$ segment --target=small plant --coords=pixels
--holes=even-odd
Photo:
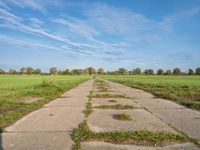
[[[93,112],[92,107],[92,103],[91,105],[90,99],[88,103],[86,103],[86,109],[82,112],[86,115],[84,116],[87,117]]]
[[[108,102],[111,102],[116,103],[118,101],[114,100],[108,100]]]
[[[99,92],[108,92],[109,91],[107,87],[104,87],[100,89]]]
[[[115,105],[102,105],[94,107],[94,108],[103,109],[132,109],[137,108],[131,105],[125,105],[117,104]]]
[[[122,114],[114,114],[113,117],[114,119],[119,120],[128,121],[132,120],[132,119],[129,114],[125,113],[120,113]]]

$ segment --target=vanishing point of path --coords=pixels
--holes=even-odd
[[[136,109],[123,110],[105,109],[94,109],[92,113],[88,116],[87,121],[89,128],[94,132],[100,132],[120,130],[148,130],[165,131],[173,133],[184,134],[195,141],[200,143],[200,112],[186,108],[173,102],[159,98],[155,98],[152,94],[136,89],[125,86],[120,84],[107,81],[106,83],[109,86],[110,94],[126,95],[126,98],[91,98],[92,107],[104,105],[113,105],[113,102],[125,105],[125,104],[134,105]],[[102,94],[107,92],[98,92],[98,88],[93,87],[93,80],[90,80],[67,92],[57,99],[45,105],[40,109],[29,114],[18,121],[6,129],[1,135],[2,145],[5,150],[50,150],[48,149],[64,150],[71,149],[73,144],[70,135],[73,129],[78,127],[81,122],[87,118],[84,117],[83,110],[85,109],[85,105],[88,101],[88,96],[90,91],[93,90],[93,94]],[[182,143],[175,143],[162,147],[154,147],[130,145],[114,144],[104,142],[92,141],[90,142],[81,142],[81,149],[86,150],[155,150],[153,149],[162,150],[181,150],[183,149],[196,150],[200,149],[192,142]],[[133,116],[133,121],[125,122],[115,120],[111,117],[113,113],[117,113],[118,112],[125,112]]]

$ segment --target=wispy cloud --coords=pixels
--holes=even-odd
[[[184,12],[180,12],[173,14],[169,14],[171,15],[164,16],[160,22],[158,22],[158,29],[160,29],[167,32],[171,32],[175,29],[173,27],[175,23],[176,23],[183,19],[187,19],[192,17],[198,14],[199,12],[200,14],[200,7],[195,7],[195,8],[188,10],[182,11]]]
[[[68,39],[58,35],[55,35],[44,30],[41,27],[39,28],[28,26],[23,23],[23,19],[19,17],[18,17],[10,12],[2,9],[0,9],[1,13],[0,17],[3,21],[2,25],[1,23],[0,26],[2,27],[9,28],[13,30],[17,30],[22,32],[34,34],[42,36],[55,40],[59,41],[63,43],[62,50],[73,50],[77,53],[90,55],[94,55],[98,56],[98,53],[101,53],[108,50],[107,48],[109,48],[109,51],[115,51],[119,50],[121,51],[120,45],[111,45],[101,42],[100,41],[98,45],[90,44],[86,44],[77,42],[73,42]],[[41,24],[42,22],[39,20],[34,18],[30,19],[33,21]],[[119,48],[116,47],[118,46]]]
[[[0,44],[1,42],[3,43],[7,43],[23,47],[28,47],[26,46],[34,48],[38,47],[43,49],[46,50],[50,50],[61,53],[62,54],[67,54],[69,57],[69,55],[78,56],[82,56],[82,53],[77,52],[79,51],[75,51],[72,49],[64,48],[63,46],[59,47],[52,46],[39,43],[27,41],[14,38],[8,37],[10,36],[0,35]]]
[[[63,24],[61,25],[67,26],[65,27],[70,29],[68,30],[74,33],[89,39],[93,39],[94,36],[98,36],[100,33],[91,26],[88,25],[88,23],[82,20],[70,17],[70,18],[67,19],[69,20],[61,19],[63,18],[57,19],[53,19],[52,21],[56,23]]]
[[[0,28],[5,28],[7,29],[25,33],[30,41],[22,40],[1,36],[1,42],[9,42],[16,45],[25,46],[38,47],[63,53],[81,56],[87,56],[115,62],[119,62],[130,63],[131,61],[136,63],[136,61],[142,64],[142,61],[137,59],[138,55],[134,51],[140,51],[142,46],[155,45],[159,45],[165,36],[173,33],[175,24],[181,20],[191,18],[200,12],[200,8],[195,8],[182,12],[178,12],[174,14],[169,14],[165,16],[161,16],[159,21],[151,19],[144,14],[139,13],[127,8],[122,8],[111,6],[107,4],[99,3],[94,2],[90,4],[80,6],[81,17],[76,15],[71,15],[64,11],[55,15],[48,15],[49,11],[49,7],[53,5],[56,6],[62,5],[61,1],[42,0],[8,0],[5,2],[0,0]],[[15,13],[12,7],[17,7],[21,9],[25,8],[44,13],[48,17],[43,20],[35,15],[31,16],[30,14],[26,15],[19,12]],[[47,41],[51,44],[43,44],[32,41],[32,37]],[[144,63],[153,62],[148,56],[144,62]],[[77,6],[71,5],[71,7],[79,7],[77,2]],[[60,32],[57,32],[61,26]]]
[[[47,0],[6,0],[6,4],[4,1],[5,0],[0,0],[0,2],[1,6],[5,8],[10,9],[10,6],[16,6],[22,8],[28,8],[30,9],[39,11],[43,13],[47,13],[48,11],[48,7],[52,6],[61,5],[62,2],[61,1]]]
[[[121,9],[110,6],[103,4],[98,4],[93,7],[93,8],[86,11],[85,14],[87,16],[91,19],[92,22],[105,32],[112,34],[117,34],[126,35],[126,36],[130,34],[134,35],[139,33],[142,32],[152,30],[154,27],[154,22],[141,14],[133,12],[128,9]]]

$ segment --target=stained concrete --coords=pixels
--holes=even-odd
[[[85,108],[85,104],[87,101],[87,96],[92,88],[92,82],[94,81],[90,80],[69,91],[62,95],[63,98],[59,98],[47,104],[42,108],[31,113],[27,115],[9,127],[6,128],[4,133],[1,134],[3,148],[7,150],[25,150],[29,149],[34,150],[55,149],[64,150],[71,149],[73,142],[69,136],[73,129],[77,127],[84,120],[84,116],[82,112]]]
[[[90,115],[89,116],[88,120],[88,124],[91,130],[95,132],[115,131],[125,130],[126,131],[146,130],[155,131],[164,131],[174,133],[176,133],[176,131],[174,130],[166,124],[153,115],[147,111],[142,109],[120,110],[114,110],[108,109],[110,110],[95,109],[93,113]],[[119,114],[122,113],[126,113],[130,115],[132,119],[131,121],[127,121],[117,120],[113,118],[114,113],[115,114]]]
[[[174,144],[168,145],[169,146],[159,147],[143,146],[130,145],[126,145],[114,144],[103,142],[82,142],[81,145],[81,150],[199,150],[199,148],[193,144],[191,143]]]

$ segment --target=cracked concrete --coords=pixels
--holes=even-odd
[[[137,89],[126,86],[121,84],[108,81],[107,83],[114,89],[122,92],[128,96],[131,97],[135,97],[137,100],[138,104],[146,108],[150,111],[156,116],[171,126],[182,132],[186,134],[191,138],[195,139],[200,142],[200,119],[198,119],[200,115],[199,111],[189,109],[174,102],[164,99],[160,98],[156,98],[153,94]]]
[[[70,136],[71,131],[75,128],[84,120],[84,116],[82,112],[85,108],[85,104],[88,100],[87,96],[92,88],[93,81],[91,80],[83,83],[77,87],[65,93],[59,98],[45,105],[40,109],[33,112],[27,115],[9,127],[8,126],[2,134],[1,133],[2,139],[2,143],[3,149],[8,150],[36,150],[34,149],[41,150],[47,149],[50,150],[56,150],[54,149],[64,150],[71,149],[73,142]]]
[[[96,108],[93,113],[89,116],[88,120],[88,124],[91,130],[95,132],[117,131],[122,131],[120,130],[127,131],[145,130],[156,131],[164,131],[174,133],[178,133],[166,124],[161,121],[156,117],[147,111],[143,109],[120,110],[109,110],[111,109],[104,110],[100,109],[96,110]],[[131,121],[123,121],[114,119],[113,116],[115,114],[119,114],[121,113],[125,113],[130,115],[132,119]]]

